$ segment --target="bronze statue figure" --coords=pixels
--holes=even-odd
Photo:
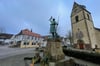
[[[50,27],[50,33],[51,33],[53,38],[57,38],[58,37],[57,30],[58,23],[56,22],[54,18],[53,19],[51,15],[51,18],[48,20],[51,22]]]

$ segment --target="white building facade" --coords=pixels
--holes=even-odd
[[[16,35],[15,35],[11,38],[12,42],[12,45],[17,46],[15,47],[26,48],[37,47],[41,47],[39,46],[43,43],[43,39],[40,34],[34,33],[31,31],[27,29],[23,29],[25,30],[21,30],[21,32]]]

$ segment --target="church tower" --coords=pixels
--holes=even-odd
[[[88,49],[95,48],[96,40],[94,26],[91,14],[86,8],[84,5],[81,5],[75,2],[74,3],[71,14],[71,22],[72,28],[73,42],[75,48],[84,49]]]

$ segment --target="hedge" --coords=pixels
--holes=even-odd
[[[94,53],[91,52],[91,53],[79,51],[76,51],[68,49],[63,49],[63,53],[64,51],[65,55],[70,56],[84,60],[92,62],[98,64],[100,64],[100,54]]]

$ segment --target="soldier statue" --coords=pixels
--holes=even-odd
[[[57,38],[58,37],[57,30],[58,23],[56,22],[54,18],[53,19],[51,15],[51,18],[48,20],[51,22],[50,27],[50,33],[51,33],[53,38]]]

